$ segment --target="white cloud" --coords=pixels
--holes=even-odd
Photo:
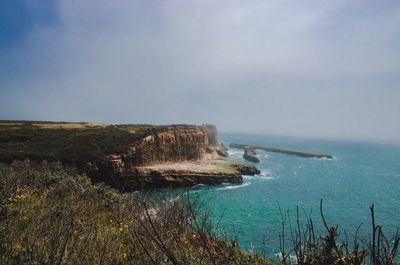
[[[400,77],[400,33],[397,28],[400,23],[400,6],[389,2],[378,5],[371,1],[354,2],[342,1],[153,1],[71,1],[61,1],[61,24],[54,27],[42,27],[35,30],[23,49],[10,56],[8,60],[27,65],[22,78],[7,81],[7,85],[15,91],[9,95],[19,102],[6,105],[20,114],[45,119],[91,120],[117,122],[151,122],[161,123],[184,122],[214,122],[223,130],[245,131],[312,136],[380,138],[400,139],[400,125],[396,122],[400,99],[399,85]]]

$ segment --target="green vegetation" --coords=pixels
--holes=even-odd
[[[62,170],[57,161],[77,164],[94,160],[107,154],[122,151],[130,144],[153,131],[165,130],[166,126],[138,125],[111,125],[87,123],[67,123],[20,121],[0,121],[0,161],[9,163],[28,158],[39,161],[47,160],[55,163],[43,163],[39,166],[21,162],[8,165],[0,163],[0,264],[180,264],[207,264],[258,265],[272,264],[273,261],[258,254],[247,252],[239,248],[235,239],[218,239],[212,222],[208,221],[207,214],[190,199],[185,197],[162,200],[140,193],[136,196],[121,193],[103,184],[92,184],[88,177]],[[357,238],[342,240],[337,226],[328,226],[322,212],[322,201],[320,213],[327,235],[317,236],[312,219],[307,216],[305,223],[301,221],[298,212],[295,222],[291,222],[289,213],[282,215],[282,229],[280,245],[281,261],[275,260],[277,264],[315,265],[319,264],[358,265],[369,263],[375,265],[394,265],[400,240],[398,232],[393,238],[386,238],[380,225],[375,224],[374,210],[371,206],[372,229],[370,241],[361,241]],[[213,169],[229,173],[233,162],[209,165]]]
[[[45,160],[52,161],[61,161],[65,163],[77,164],[95,160],[107,154],[124,151],[128,145],[134,142],[148,133],[153,130],[163,130],[167,126],[141,125],[114,125],[87,123],[47,122],[25,121],[0,121],[0,161],[10,163],[15,160],[23,160],[27,158],[39,161]]]
[[[239,249],[235,243],[219,240],[213,234],[213,227],[188,198],[178,198],[173,200],[157,201],[148,197],[140,197],[134,198],[101,184],[92,185],[88,177],[69,174],[63,171],[48,171],[42,168],[34,169],[26,167],[17,168],[0,164],[0,264],[183,264],[272,264],[257,254],[247,253]]]
[[[221,240],[216,237],[214,224],[208,220],[207,213],[198,208],[194,202],[186,197],[160,200],[153,196],[123,194],[102,184],[92,184],[88,177],[59,170],[50,171],[41,167],[34,169],[21,163],[11,166],[0,164],[0,264],[182,264],[213,264],[251,265],[284,264],[315,265],[319,264],[358,265],[369,263],[375,265],[394,265],[400,238],[399,233],[392,239],[387,239],[382,232],[382,227],[375,224],[373,207],[371,207],[372,226],[371,241],[367,244],[359,240],[357,234],[350,244],[346,241],[339,241],[339,231],[337,226],[328,226],[322,212],[321,201],[321,215],[326,231],[326,236],[317,236],[311,217],[307,218],[306,223],[300,221],[299,214],[293,224],[288,214],[282,215],[281,252],[281,260],[272,261],[258,254],[246,252],[238,248],[236,240]]]
[[[397,256],[397,252],[400,241],[400,235],[398,230],[393,238],[387,238],[383,232],[382,226],[375,224],[374,205],[370,206],[372,227],[371,236],[369,242],[359,238],[358,231],[361,225],[360,224],[353,238],[349,238],[346,232],[340,238],[340,232],[337,226],[328,226],[327,222],[324,216],[322,206],[322,199],[320,205],[320,212],[323,225],[326,231],[326,236],[316,236],[315,228],[312,220],[310,214],[306,214],[306,222],[302,222],[297,207],[295,222],[291,223],[289,211],[284,215],[281,211],[282,231],[280,235],[280,246],[281,264],[286,265],[296,264],[297,265],[315,265],[319,264],[326,265],[361,265],[365,264],[378,265],[395,265],[398,261]],[[289,233],[284,233],[286,228]],[[285,246],[287,240],[290,243]]]

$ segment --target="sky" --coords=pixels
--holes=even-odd
[[[329,1],[202,0],[117,0],[111,1],[89,0],[0,0],[0,119],[83,121],[118,123],[145,123],[162,124],[179,123],[215,123],[221,132],[248,132],[288,136],[400,141],[400,1],[341,0]]]

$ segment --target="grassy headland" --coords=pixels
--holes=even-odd
[[[240,171],[247,168],[232,165],[222,156],[221,147],[218,141],[216,126],[210,125],[139,125],[129,124],[113,125],[90,123],[49,122],[29,121],[0,121],[0,162],[10,164],[16,161],[24,161],[28,163],[37,164],[52,162],[60,162],[61,167],[72,169],[78,172],[86,174],[96,181],[101,181],[121,190],[132,190],[171,186],[192,186],[200,183],[205,184],[219,184],[223,182],[242,182]],[[214,164],[215,160],[223,160],[227,163],[226,167]],[[166,162],[170,164],[168,170],[164,170]],[[193,162],[199,163],[196,167],[192,167]],[[184,162],[190,165],[185,167]]]
[[[7,162],[11,162],[15,160],[23,160],[28,158],[34,160],[62,161],[71,164],[86,162],[95,160],[107,154],[122,151],[129,144],[142,137],[150,130],[161,130],[165,126],[145,125],[113,125],[89,123],[46,122],[30,121],[0,121],[0,161]]]

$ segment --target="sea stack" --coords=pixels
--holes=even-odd
[[[246,146],[244,149],[244,151],[243,158],[248,161],[258,163],[260,162],[259,158],[256,155],[256,153],[254,149],[250,146]]]

